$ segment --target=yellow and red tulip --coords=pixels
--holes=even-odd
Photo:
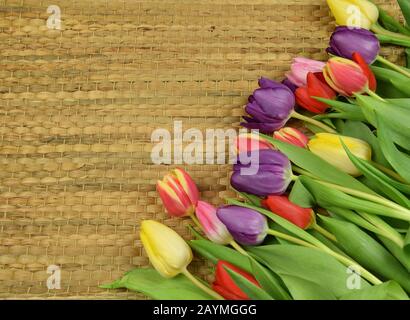
[[[141,223],[140,238],[147,253],[150,261],[154,268],[165,278],[172,278],[179,274],[184,272],[192,260],[193,256],[191,249],[182,237],[179,236],[175,231],[164,225],[156,221],[150,220],[146,220]]]
[[[305,135],[299,130],[295,128],[289,127],[284,127],[278,131],[274,132],[274,138],[277,138],[276,139],[299,147],[306,148],[308,141],[309,141],[306,135]]]
[[[162,201],[168,213],[172,216],[178,217],[193,214],[199,199],[199,192],[194,182],[187,172],[181,169],[175,169],[168,174],[161,180],[157,182],[157,190]]]
[[[372,153],[370,145],[366,142],[362,140],[354,138],[342,136],[336,134],[324,133],[318,133],[309,141],[308,146],[311,152],[315,154],[341,170],[353,176],[359,176],[361,173],[350,160],[345,150],[341,141],[345,144],[349,151],[357,157],[370,162]]]
[[[325,68],[323,73],[327,83],[331,87],[336,91],[341,94],[348,97],[357,94],[365,93],[369,88],[369,80],[368,76],[364,73],[361,67],[355,62],[344,58],[337,57],[333,57],[328,60]]]

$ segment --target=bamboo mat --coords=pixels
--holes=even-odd
[[[183,129],[230,128],[238,126],[246,98],[257,85],[257,77],[264,76],[280,79],[296,54],[325,60],[324,50],[334,24],[324,0],[226,0],[80,1],[0,0],[0,298],[45,298],[138,299],[143,297],[132,292],[101,290],[98,285],[120,277],[126,270],[149,264],[138,237],[138,227],[141,219],[156,219],[164,222],[188,238],[185,220],[168,218],[155,192],[155,182],[173,166],[158,166],[151,164],[151,132],[157,128],[171,128],[175,120],[183,121]],[[224,197],[234,195],[229,189],[230,165],[195,165],[185,167],[198,183],[203,199],[219,205]],[[49,30],[46,25],[48,5],[57,5],[61,8],[62,30]],[[61,289],[46,289],[47,267],[54,264],[61,267]],[[210,279],[210,266],[197,259],[191,267],[199,275]],[[403,58],[399,49],[384,49],[383,54],[393,61]],[[393,0],[377,1],[390,12],[398,12]]]

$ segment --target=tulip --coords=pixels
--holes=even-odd
[[[171,278],[183,272],[190,263],[193,257],[191,249],[187,244],[175,231],[164,225],[156,221],[150,220],[146,220],[141,223],[140,238],[151,263],[158,272],[165,278]]]
[[[359,139],[332,134],[324,133],[317,133],[314,138],[309,141],[308,146],[311,152],[317,155],[339,169],[353,176],[359,176],[361,173],[350,160],[345,150],[341,141],[342,140],[352,154],[361,159],[370,161],[372,153],[371,148],[368,143]]]
[[[253,95],[249,96],[248,103],[245,109],[249,116],[243,118],[246,122],[240,124],[243,126],[250,129],[257,129],[264,133],[270,133],[281,128],[290,118],[294,110],[295,98],[291,90],[286,86],[277,82],[262,77],[259,81],[260,88],[254,91]]]
[[[237,153],[239,154],[244,152],[248,153],[257,150],[262,150],[273,149],[273,148],[272,144],[271,144],[260,136],[260,135],[252,133],[248,133],[244,134],[241,134],[237,137],[235,142],[236,148]]]
[[[364,73],[361,67],[356,63],[350,60],[343,58],[338,57],[334,57],[329,59],[328,63],[327,63],[323,73],[327,83],[336,91],[341,94],[348,97],[366,92],[369,90],[369,80],[368,76]]]
[[[251,300],[236,284],[226,269],[228,269],[242,276],[255,285],[259,287],[260,286],[257,281],[253,276],[248,273],[225,261],[219,260],[216,266],[215,275],[215,279],[212,286],[213,290],[217,292],[227,300]]]
[[[274,132],[274,138],[276,139],[299,147],[306,148],[308,141],[308,139],[306,135],[305,135],[299,130],[295,128],[290,127],[286,127],[284,128],[283,128],[278,131]]]
[[[375,76],[373,72],[360,53],[356,52],[354,52],[352,56],[354,62],[356,62],[360,67],[368,79],[369,82],[368,85],[369,90],[374,92],[376,90],[377,86],[377,81]]]
[[[166,278],[172,278],[180,274],[182,274],[188,278],[192,283],[215,299],[223,300],[222,296],[212,290],[200,281],[187,270],[187,267],[191,262],[193,258],[192,250],[182,237],[179,236],[175,231],[164,225],[156,221],[150,220],[145,220],[141,223],[140,238],[149,258],[150,262],[160,275]]]
[[[275,196],[271,195],[264,200],[262,200],[262,205],[274,213],[291,222],[297,226],[305,230],[309,228],[315,224],[315,215],[314,211],[310,208],[303,208],[291,202],[290,201],[287,196]]]
[[[224,224],[220,221],[216,214],[216,208],[210,204],[199,200],[196,210],[196,215],[202,227],[202,229],[208,238],[213,242],[218,244],[225,245],[229,244],[234,240]]]
[[[319,97],[334,100],[336,97],[336,93],[326,82],[324,78],[322,73],[309,73],[307,77],[307,86],[298,88],[295,93],[296,97],[297,104],[307,110],[318,114],[323,113],[330,107],[324,103],[313,98],[314,97]]]
[[[266,217],[254,210],[242,207],[231,205],[224,206],[217,209],[217,216],[227,228],[235,240],[239,243],[245,245],[257,245],[263,242],[267,234],[268,226]]]
[[[286,74],[288,80],[298,87],[306,86],[307,82],[307,76],[309,72],[315,73],[316,72],[321,72],[325,66],[324,62],[314,60],[301,57],[296,57],[291,66],[291,71]]]
[[[294,93],[298,87],[292,83],[289,79],[285,78],[281,83],[286,86]]]
[[[194,182],[187,172],[181,169],[175,169],[164,177],[162,181],[157,181],[157,190],[162,201],[168,213],[172,216],[180,217],[193,214],[199,198],[199,192]]]
[[[334,16],[338,25],[352,27],[369,29],[377,22],[379,15],[378,7],[371,2],[367,0],[327,0],[328,5]]]
[[[279,151],[273,150],[260,150],[258,155],[259,157],[257,164],[251,163],[251,165],[257,166],[255,174],[245,174],[245,170],[249,168],[250,164],[240,162],[244,158],[242,154],[238,155],[237,162],[234,166],[231,178],[231,184],[236,190],[259,196],[265,196],[271,194],[279,195],[285,192],[292,179],[292,173],[291,164],[288,158],[284,154]]]
[[[327,52],[334,55],[348,59],[353,59],[353,53],[358,52],[368,64],[372,64],[378,56],[380,49],[380,43],[377,37],[371,32],[362,28],[354,28],[343,26],[339,26],[332,34]]]

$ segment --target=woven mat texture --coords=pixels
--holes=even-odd
[[[111,291],[99,289],[98,285],[115,279],[131,268],[149,265],[138,237],[138,227],[142,219],[158,219],[189,239],[186,220],[167,217],[155,191],[155,181],[174,166],[153,166],[150,156],[152,131],[157,128],[172,128],[174,120],[183,120],[183,129],[230,128],[238,126],[246,98],[257,85],[257,77],[264,76],[281,79],[296,54],[325,60],[324,50],[334,23],[324,0],[151,0],[110,0],[80,1],[0,0],[0,299],[50,298],[117,299],[142,299],[141,295],[123,290]],[[185,167],[197,182],[205,200],[219,205],[224,197],[235,195],[229,188],[230,165],[195,165]],[[60,266],[62,271],[62,289],[47,290],[47,267],[53,264]],[[51,30],[46,27],[48,5],[57,5],[61,8],[62,30]],[[210,280],[210,265],[198,259],[191,266],[193,272]],[[382,53],[393,61],[403,60],[402,50],[387,47]],[[379,4],[392,13],[399,13],[394,0],[380,0]]]

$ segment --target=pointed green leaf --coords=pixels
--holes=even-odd
[[[205,258],[216,264],[219,260],[223,260],[228,262],[236,266],[249,273],[252,273],[252,268],[248,258],[242,254],[233,249],[217,244],[207,240],[192,240],[188,243],[195,251]]]
[[[225,269],[231,277],[232,279],[239,288],[252,300],[273,300],[273,298],[267,293],[264,290],[257,286],[241,275],[230,269],[225,267]]]
[[[333,257],[316,249],[293,245],[272,245],[268,246],[262,246],[249,248],[249,251],[259,259],[270,269],[280,276],[285,276],[284,280],[288,276],[298,277],[307,281],[312,282],[321,287],[328,289],[337,298],[349,292],[346,284],[349,276],[347,272],[347,268]],[[370,286],[363,278],[361,282],[364,288]]]
[[[159,300],[213,300],[213,298],[198,288],[188,279],[184,275],[179,275],[173,278],[163,278],[156,270],[149,268],[143,269],[135,269],[127,273],[120,279],[109,285],[104,285],[101,287],[109,289],[125,288],[142,293],[149,297]]]
[[[384,10],[379,7],[379,21],[381,21],[382,25],[388,30],[396,33],[400,33],[406,35],[410,35],[410,30],[404,27],[401,23],[391,16]],[[397,0],[400,1],[404,1],[402,0]],[[408,0],[403,0],[406,1]]]
[[[341,297],[340,300],[407,300],[409,299],[406,293],[400,286],[397,282],[393,281],[389,281],[379,285],[370,287],[360,290],[353,290],[349,293]]]
[[[296,204],[304,208],[311,208],[315,205],[315,201],[313,197],[309,191],[298,178],[295,182],[289,195],[289,200],[295,204]]]
[[[333,292],[325,285],[321,286],[313,282],[294,275],[287,275],[283,274],[282,278],[291,293],[294,300],[337,300],[337,299]]]
[[[320,218],[328,229],[336,236],[338,242],[343,248],[346,253],[360,264],[371,272],[373,271],[387,279],[391,279],[397,281],[406,291],[410,292],[410,275],[403,267],[383,246],[355,225],[349,222],[339,220],[320,216]]]
[[[401,176],[408,182],[410,182],[410,170],[408,170],[410,162],[410,158],[399,150],[390,139],[390,135],[391,129],[390,131],[385,123],[384,119],[377,117],[378,129],[378,134],[381,148],[386,158],[392,166],[397,172]]]
[[[378,236],[379,239],[389,251],[402,265],[409,273],[410,271],[410,254],[407,249],[406,251],[391,240],[382,236]]]

